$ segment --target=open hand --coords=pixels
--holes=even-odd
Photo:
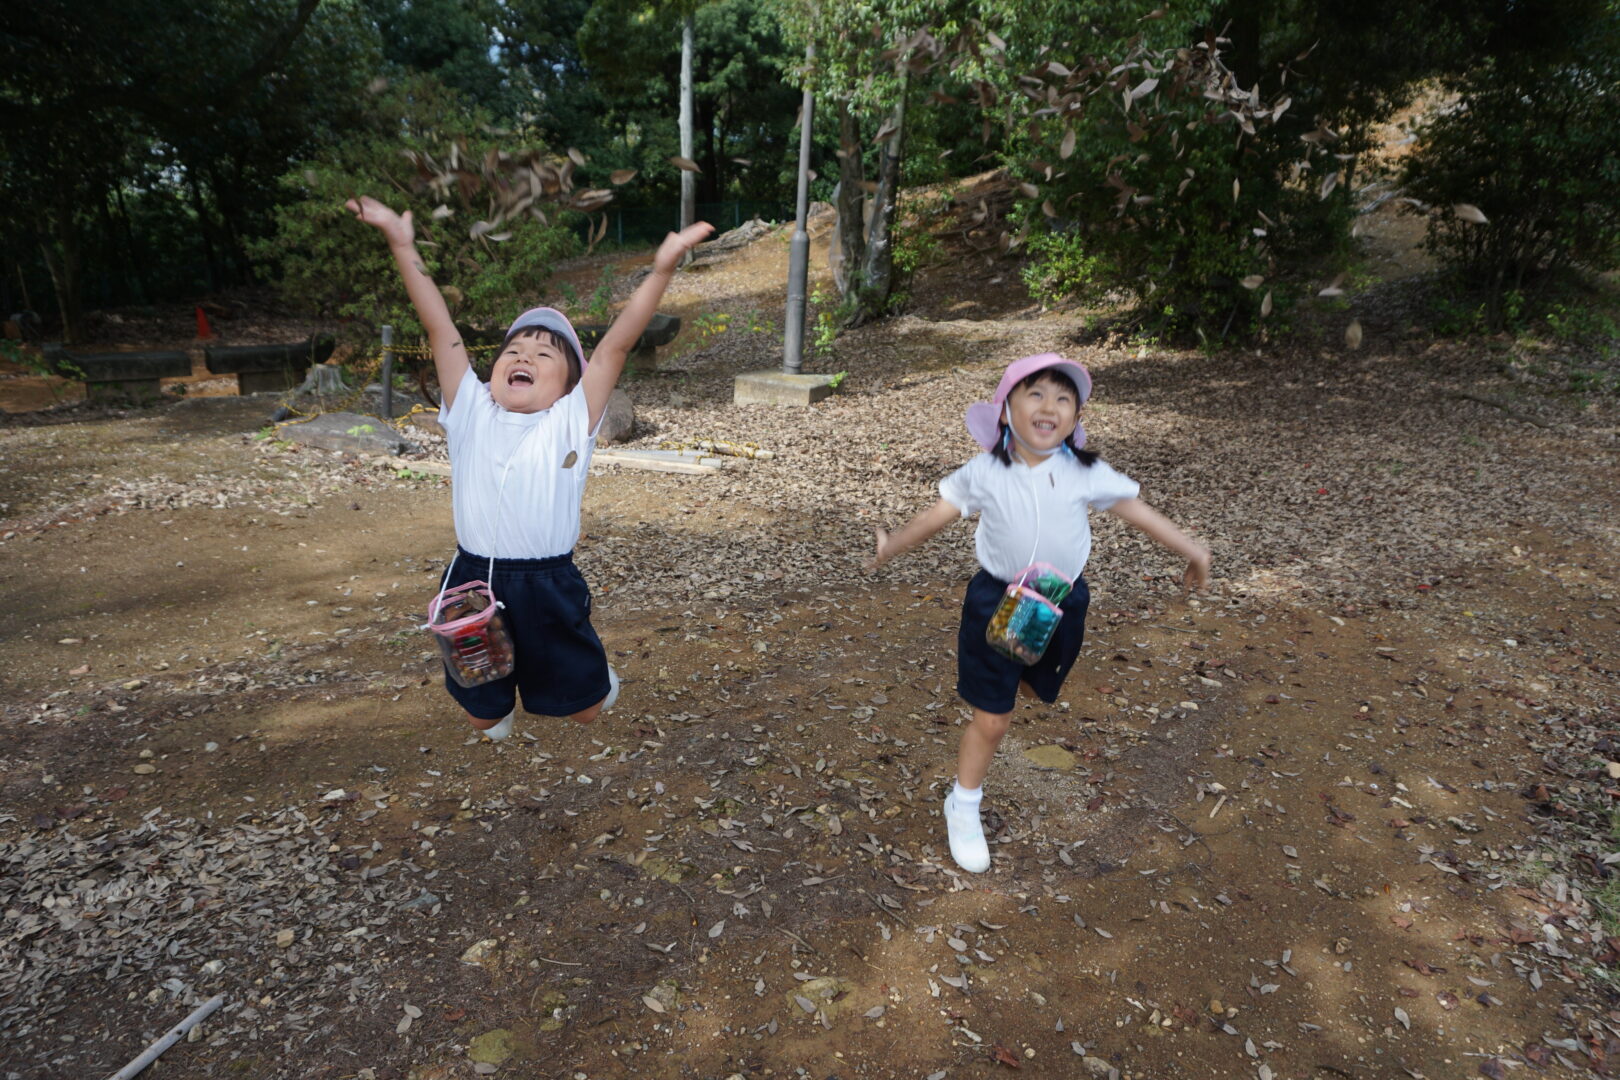
[[[677,233],[668,234],[655,254],[653,262],[655,270],[666,273],[673,273],[687,253],[713,233],[715,227],[705,222],[698,222]]]
[[[414,244],[414,229],[411,212],[407,210],[402,216],[389,207],[369,196],[361,196],[358,200],[350,199],[345,205],[358,219],[378,229],[383,233],[391,248],[408,247]]]
[[[1183,592],[1202,592],[1208,588],[1211,559],[1211,553],[1206,549],[1201,549],[1189,558],[1187,566],[1182,577]]]
[[[875,555],[864,564],[864,569],[870,572],[876,570],[889,560],[895,552],[893,543],[888,531],[882,528],[875,528],[874,533],[876,546]]]

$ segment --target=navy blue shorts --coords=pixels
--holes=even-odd
[[[515,671],[507,677],[469,688],[460,686],[446,673],[446,689],[469,714],[482,720],[499,720],[511,712],[518,694],[527,713],[548,716],[569,716],[600,702],[609,692],[608,660],[603,646],[590,621],[591,597],[586,583],[569,554],[540,559],[496,559],[492,587],[502,605],[515,652]],[[486,578],[490,559],[459,550],[447,588]]]
[[[1006,714],[1014,710],[1020,681],[1027,682],[1041,700],[1049,704],[1054,702],[1082,647],[1090,592],[1083,578],[1077,579],[1072,592],[1060,606],[1063,616],[1044,655],[1036,664],[1027,666],[998,653],[986,642],[986,629],[1008,586],[982,569],[967,583],[958,638],[958,694],[968,705],[992,714]]]

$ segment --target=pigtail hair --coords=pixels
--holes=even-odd
[[[989,451],[1005,468],[1014,465],[1009,445],[1011,434],[1007,424],[1003,421],[999,426],[1000,436],[995,446]],[[1081,466],[1090,467],[1099,459],[1100,455],[1094,451],[1075,446],[1073,434],[1064,444]]]

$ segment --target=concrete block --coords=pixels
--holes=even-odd
[[[734,381],[734,403],[739,404],[764,404],[798,406],[808,406],[831,395],[833,375],[824,374],[789,374],[778,371],[759,371],[739,374]]]
[[[277,438],[326,450],[361,455],[395,456],[420,449],[387,424],[375,418],[352,413],[331,413],[318,416],[308,421],[284,425],[277,430]]]

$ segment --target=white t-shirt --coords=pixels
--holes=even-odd
[[[1106,510],[1121,500],[1137,497],[1139,485],[1099,459],[1088,467],[1067,453],[1054,454],[1032,468],[1015,459],[1010,468],[989,453],[982,453],[940,482],[940,496],[959,509],[963,517],[981,514],[976,533],[976,554],[981,567],[1001,581],[1011,581],[1028,565],[1042,561],[1078,578],[1092,549],[1088,510]]]
[[[493,400],[489,388],[469,367],[457,389],[452,407],[441,409],[438,420],[447,433],[452,472],[453,513],[458,543],[471,554],[501,558],[544,558],[569,553],[577,541],[580,528],[580,507],[596,433],[590,430],[588,406],[581,384],[548,409],[537,413],[508,412]],[[502,479],[510,461],[511,467],[502,492]]]

